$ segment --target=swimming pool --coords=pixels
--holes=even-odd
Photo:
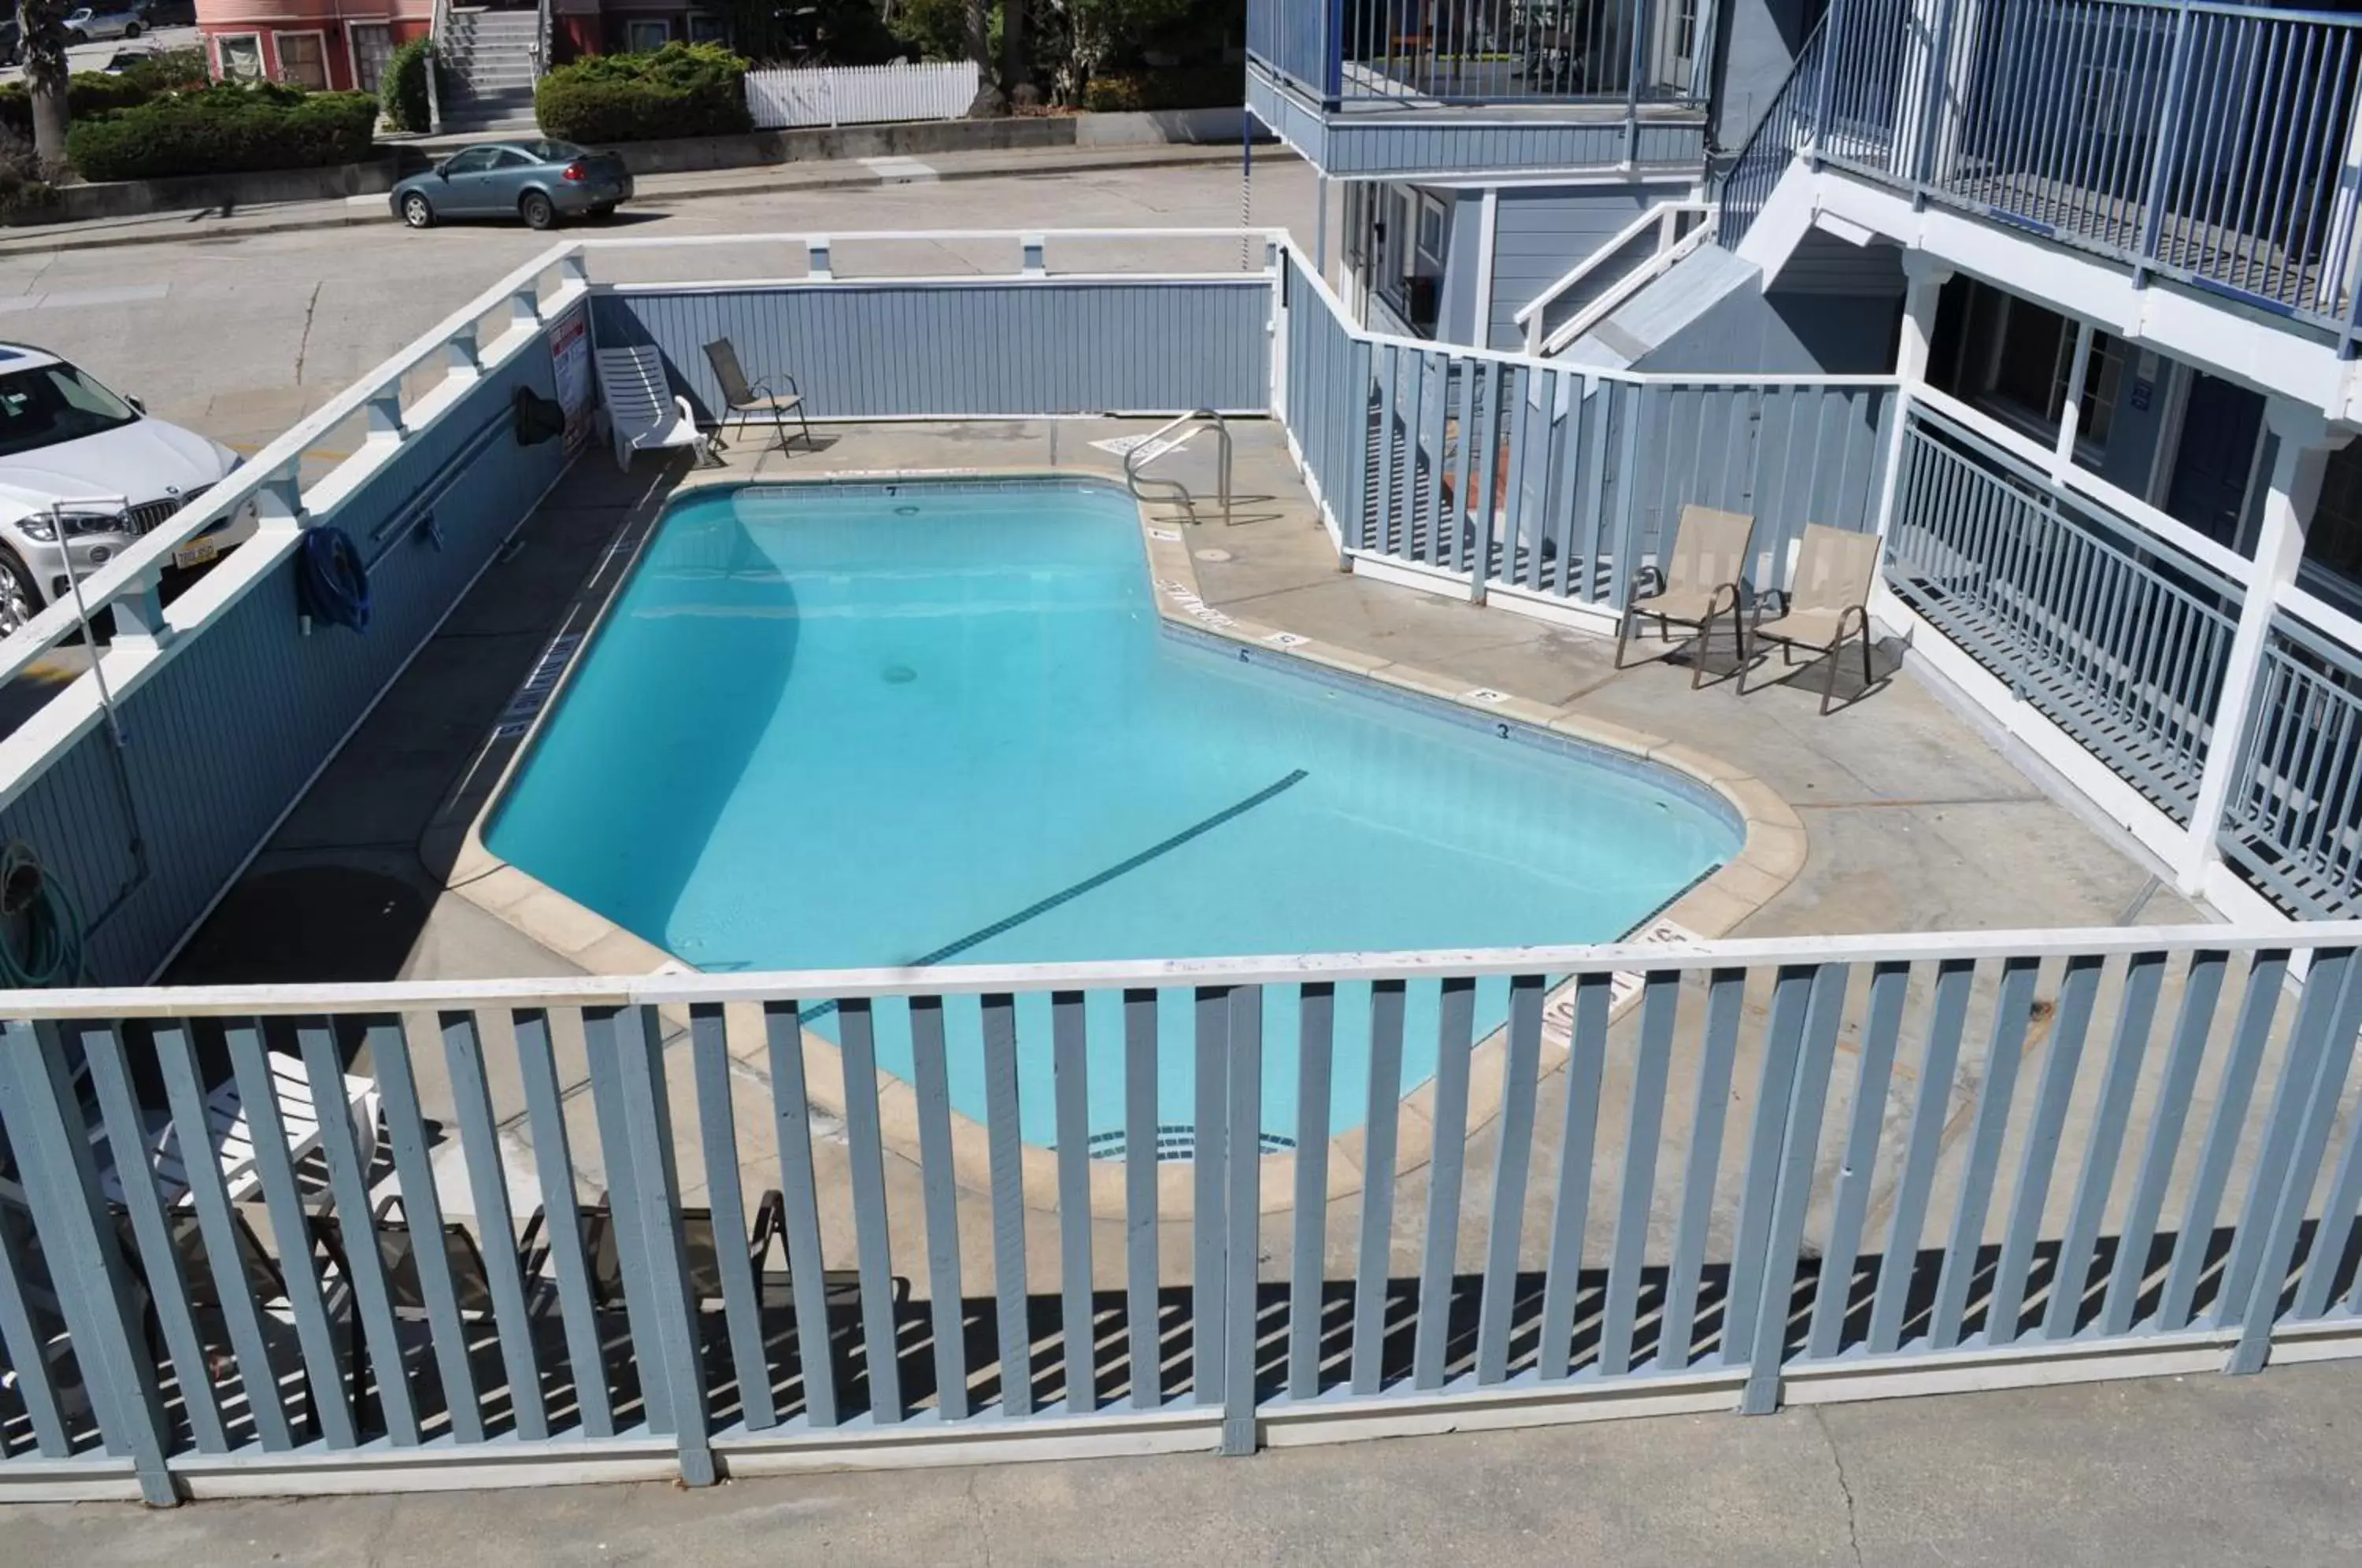
[[[1121,491],[1083,480],[719,487],[679,498],[660,523],[487,828],[488,848],[579,903],[698,967],[717,970],[1069,961],[1575,943],[1618,938],[1738,849],[1742,833],[1727,809],[1671,774],[1275,658],[1242,663],[1235,650],[1163,626],[1152,594],[1136,506]],[[1159,1007],[1158,1116],[1186,1148],[1194,1085],[1190,996],[1176,988]],[[1358,1127],[1366,1112],[1369,988],[1338,987],[1332,1129]],[[1120,996],[1090,997],[1089,1101],[1095,1148],[1122,1124]],[[1264,1127],[1280,1143],[1296,1127],[1294,988],[1265,997]],[[1018,1018],[1021,1134],[1032,1144],[1054,1142],[1047,999]],[[954,999],[945,1008],[954,1107],[981,1120],[985,1106],[977,1002]],[[1406,1091],[1433,1076],[1437,999],[1431,985],[1409,994],[1401,1084]],[[881,1003],[876,1022],[880,1066],[911,1076],[907,1007]],[[1507,1016],[1507,982],[1477,993],[1478,1039]]]

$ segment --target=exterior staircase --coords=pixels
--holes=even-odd
[[[529,130],[535,127],[534,92],[535,84],[535,52],[539,35],[539,19],[535,9],[452,8],[446,12],[436,47],[440,63],[441,129],[460,131]]]

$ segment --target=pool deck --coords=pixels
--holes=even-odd
[[[1661,736],[1716,758],[1778,794],[1803,824],[1805,854],[1793,878],[1730,928],[1752,935],[2193,922],[2212,918],[2160,886],[2126,846],[2058,801],[1883,649],[1882,682],[1834,714],[1819,716],[1819,668],[1776,680],[1777,661],[1742,698],[1730,679],[1692,691],[1689,669],[1650,641],[1630,668],[1614,669],[1612,641],[1342,572],[1273,424],[1237,424],[1237,520],[1180,525],[1199,598],[1212,611],[1353,652],[1373,668],[1417,668],[1533,706]],[[476,898],[451,891],[466,835],[546,682],[548,650],[589,627],[668,495],[690,480],[952,469],[1120,474],[1119,459],[1089,443],[1149,428],[1138,420],[833,427],[816,452],[734,453],[727,469],[698,473],[646,460],[627,477],[595,451],[575,466],[521,534],[521,548],[486,573],[288,819],[171,969],[172,982],[557,976],[594,970],[618,948],[535,942]],[[917,1168],[897,1154],[887,1161],[897,1271],[922,1274],[924,1230]],[[743,1083],[734,1105],[748,1192],[778,1184],[767,1110]],[[962,1192],[961,1250],[970,1295],[990,1288],[990,1221],[981,1191]],[[1424,1231],[1424,1172],[1407,1168],[1396,1187],[1396,1272],[1415,1267]],[[1625,1114],[1623,1075],[1611,1068],[1599,1117],[1598,1170],[1614,1170]],[[824,1188],[850,1181],[842,1124],[815,1116],[814,1163]],[[1029,1278],[1038,1291],[1057,1278],[1057,1227],[1046,1213],[1028,1220]],[[603,1187],[586,1096],[573,1098],[576,1159],[586,1194]],[[1096,1283],[1120,1284],[1122,1221],[1103,1217],[1093,1226]],[[1350,1267],[1356,1247],[1357,1202],[1331,1201],[1327,1235],[1332,1264]],[[1168,1279],[1187,1278],[1189,1226],[1176,1222],[1159,1231]],[[1264,1216],[1266,1255],[1284,1260],[1292,1217],[1283,1209]],[[1529,1255],[1540,1257],[1551,1216],[1538,1198],[1523,1218]],[[672,1069],[675,1121],[694,1114],[686,1051]],[[1460,1250],[1471,1263],[1484,1241],[1472,1180]],[[694,1136],[678,1142],[690,1201],[704,1190]],[[1539,1125],[1554,1128],[1565,1075],[1545,1073]],[[428,1115],[436,1115],[438,1052],[416,1052]],[[745,1078],[762,1078],[760,1043],[742,1033],[732,1042]],[[1211,492],[1196,449],[1158,465]],[[521,1108],[494,1083],[495,1109],[522,1146]],[[580,1077],[580,1042],[560,1028],[560,1069]],[[1480,1128],[1467,1148],[1471,1172],[1490,1168],[1491,1143]],[[823,1237],[832,1262],[853,1250],[849,1224]],[[464,1183],[446,1176],[451,1208],[469,1213]],[[1613,1186],[1599,1183],[1594,1210],[1604,1222]]]

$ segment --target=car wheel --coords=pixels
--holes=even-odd
[[[29,571],[12,551],[0,547],[0,637],[10,635],[30,622],[39,612],[41,601]]]
[[[528,226],[535,230],[547,230],[556,227],[558,220],[554,205],[546,195],[539,192],[527,192],[520,200],[520,214]]]
[[[139,36],[141,29],[139,24],[136,23],[127,24],[123,36],[126,40],[135,39]]]
[[[413,229],[425,229],[434,226],[436,218],[432,206],[423,193],[413,192],[403,195],[400,210],[402,219],[405,226]]]

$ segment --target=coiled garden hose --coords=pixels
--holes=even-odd
[[[368,569],[351,537],[337,527],[315,527],[305,531],[298,559],[297,586],[303,613],[327,624],[365,632],[371,613]]]
[[[84,933],[80,913],[67,888],[42,867],[31,847],[20,841],[12,841],[0,850],[0,989],[37,988],[77,982],[83,977]]]

